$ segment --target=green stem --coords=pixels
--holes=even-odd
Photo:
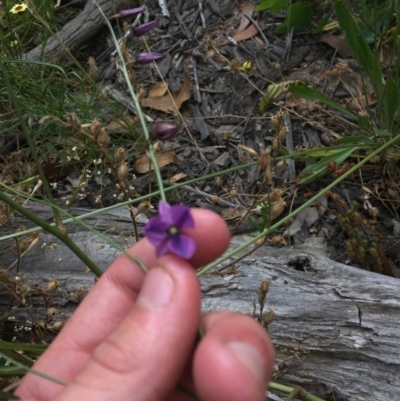
[[[146,123],[141,107],[140,103],[135,93],[131,82],[129,76],[119,44],[111,25],[109,21],[97,3],[95,3],[99,11],[103,17],[108,27],[111,34],[122,65],[122,70],[131,96],[134,102],[144,134],[147,143],[150,143],[150,138]],[[164,189],[161,175],[152,145],[150,144],[148,148],[148,153],[152,164],[153,164],[156,177],[159,187],[159,193],[162,200],[166,201],[165,191]]]
[[[77,257],[81,259],[84,264],[95,274],[99,277],[103,273],[90,258],[71,240],[68,236],[52,225],[51,225],[13,200],[11,198],[1,191],[0,192],[0,200],[1,200],[10,206],[10,208],[15,210],[27,218],[35,223],[43,229],[47,231],[53,235],[69,247],[71,251],[75,253]]]
[[[278,383],[274,382],[270,382],[267,387],[271,390],[274,390],[285,393],[290,394],[297,390],[296,389],[295,387],[288,386]],[[309,401],[326,401],[316,396],[306,393],[306,394],[302,399]]]
[[[388,147],[395,144],[400,138],[400,134],[399,134],[370,154],[329,185],[319,192],[305,203],[275,224],[250,240],[244,244],[231,251],[207,266],[198,273],[198,276],[203,275],[220,264],[221,263],[235,255],[249,246],[273,232],[283,224],[294,217],[300,212],[317,200],[323,195],[357,170],[371,159]]]
[[[0,357],[3,358],[9,362],[23,370],[25,372],[29,372],[34,374],[45,379],[61,385],[63,386],[67,386],[67,383],[61,380],[52,377],[48,375],[36,370],[26,366],[18,362],[4,354],[4,353],[0,352]]]

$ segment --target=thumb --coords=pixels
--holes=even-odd
[[[192,267],[186,262],[174,256],[167,256],[158,260],[158,264],[147,273],[136,302],[120,325],[101,345],[96,348],[82,372],[57,396],[56,401],[65,401],[73,399],[104,401],[161,400],[174,389],[181,376],[192,350],[200,315],[200,290],[198,280]]]

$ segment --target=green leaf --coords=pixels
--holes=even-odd
[[[375,88],[378,100],[381,98],[383,92],[382,73],[379,63],[379,59],[371,50],[360,30],[357,22],[353,17],[350,9],[346,6],[342,0],[334,0],[336,15],[340,26],[346,35],[346,42],[360,66],[366,71],[372,82]]]
[[[262,0],[258,6],[253,9],[256,11],[262,11],[268,9],[273,13],[275,13],[281,10],[289,4],[290,4],[291,0]]]
[[[332,9],[330,10],[329,10],[314,30],[313,33],[315,35],[321,33],[324,27],[328,22],[330,18],[332,13]]]
[[[18,351],[22,351],[40,355],[41,354],[46,350],[48,346],[44,344],[28,344],[9,342],[4,341],[0,340],[0,351],[11,350]]]
[[[333,154],[322,158],[314,164],[308,166],[301,172],[299,180],[296,182],[299,184],[307,184],[312,182],[322,177],[326,174],[327,170],[326,166],[328,162],[335,162],[338,166],[344,162],[351,154],[359,148],[357,146],[347,149],[339,150]]]
[[[319,101],[340,111],[352,119],[357,120],[357,117],[321,92],[314,88],[308,86],[303,83],[299,82],[295,82],[290,84],[288,88],[289,92],[295,96],[306,100]]]
[[[312,3],[298,2],[300,3],[295,3],[290,6],[287,11],[285,20],[280,26],[275,29],[275,32],[279,34],[286,34],[293,28],[295,33],[303,30],[310,25],[311,20],[313,15],[313,10]]]
[[[394,129],[393,125],[395,121],[399,114],[400,106],[400,97],[398,84],[390,77],[388,77],[386,82],[385,89],[382,99],[382,104],[383,108],[381,122],[381,128],[385,128],[391,131]]]

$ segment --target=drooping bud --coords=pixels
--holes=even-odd
[[[154,140],[159,140],[163,141],[170,140],[180,131],[181,127],[178,125],[171,124],[166,122],[157,122],[153,124],[152,124],[150,128],[149,129],[149,134],[151,139]]]
[[[131,9],[125,10],[121,10],[119,13],[112,16],[108,19],[122,19],[130,17],[133,17],[145,11],[145,7],[141,6],[143,7],[138,7]]]
[[[139,37],[144,35],[152,29],[158,25],[159,21],[157,20],[152,20],[137,27],[133,29],[135,36]]]
[[[157,61],[162,59],[166,57],[166,54],[162,53],[152,52],[146,52],[138,54],[137,58],[137,62],[141,64],[148,64],[154,61]]]

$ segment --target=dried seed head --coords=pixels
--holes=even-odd
[[[278,139],[281,144],[282,144],[282,143],[286,137],[289,131],[288,127],[282,127],[278,134]]]
[[[259,156],[259,165],[262,172],[263,170],[264,174],[268,174],[265,172],[269,171],[269,175],[272,167],[271,148],[268,148],[262,151],[260,158]]]
[[[284,212],[286,205],[287,207],[286,203],[283,199],[279,199],[273,206],[271,212],[271,220],[273,220],[283,213],[283,210]]]
[[[118,166],[122,162],[125,160],[125,152],[123,147],[121,147],[117,149],[114,154],[114,160],[116,165]]]
[[[272,246],[277,247],[283,246],[286,245],[286,242],[283,236],[278,235],[271,238],[270,242]]]
[[[275,317],[275,313],[272,309],[268,311],[268,312],[265,316],[263,320],[263,327],[267,329],[269,325],[270,324],[274,321]]]
[[[96,141],[98,145],[99,145],[101,149],[105,149],[106,148],[109,141],[109,137],[108,135],[102,127],[101,131],[97,137]]]
[[[57,312],[57,309],[53,307],[49,308],[47,310],[47,315],[51,317],[52,317],[56,316]]]
[[[81,130],[81,123],[76,114],[77,113],[68,113],[66,119],[68,124],[72,127],[78,130]]]
[[[118,179],[120,183],[121,184],[125,184],[126,180],[128,176],[129,171],[126,162],[122,162],[118,168]]]
[[[59,281],[57,280],[52,280],[54,281],[50,281],[47,285],[47,291],[53,291],[59,287]]]
[[[90,127],[90,131],[96,141],[98,137],[104,129],[101,126],[98,120],[95,119],[91,124]]]

